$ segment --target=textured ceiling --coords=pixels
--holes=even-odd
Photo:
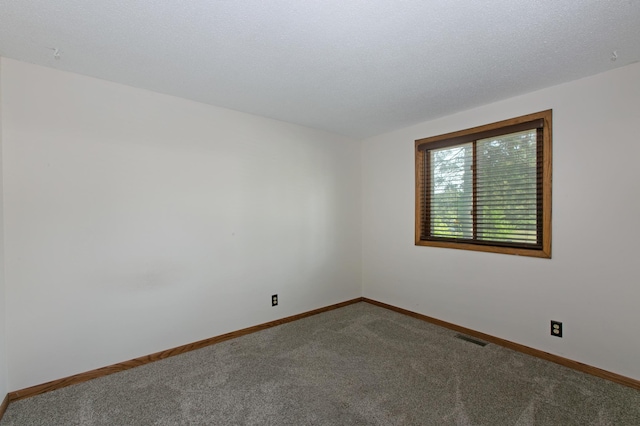
[[[359,138],[377,134],[509,97],[640,61],[640,0],[495,0],[491,1],[429,0],[237,0],[0,0],[0,55],[294,123]]]

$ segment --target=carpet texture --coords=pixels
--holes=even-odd
[[[597,378],[491,344],[484,347],[456,338],[456,333],[367,303],[359,303],[123,372],[12,403],[0,425],[408,425],[640,425],[640,391]]]

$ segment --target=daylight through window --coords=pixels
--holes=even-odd
[[[416,245],[422,245],[466,249],[542,257],[551,257],[551,110],[449,134],[416,141]]]

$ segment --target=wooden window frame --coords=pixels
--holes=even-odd
[[[552,150],[552,110],[547,110],[485,125],[437,136],[420,139],[415,141],[415,245],[487,252],[544,258],[551,258],[551,232]],[[427,163],[429,157],[428,150],[449,146],[460,145],[467,142],[488,137],[497,136],[511,133],[531,122],[539,122],[542,126],[542,144],[537,143],[538,155],[542,155],[542,164],[541,182],[537,189],[541,192],[541,220],[541,244],[535,248],[513,247],[488,243],[471,243],[467,242],[430,240],[422,238],[424,234],[426,212],[428,208],[428,198],[425,194],[427,190],[424,177],[425,170],[430,167]]]

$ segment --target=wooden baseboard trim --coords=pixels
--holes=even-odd
[[[640,390],[640,381],[579,362],[516,343],[454,324],[385,303],[362,297],[362,301],[378,306],[400,313],[446,328],[492,343],[523,353],[539,358],[585,373],[633,388]]]
[[[425,321],[446,328],[520,352],[556,363],[560,365],[617,383],[640,390],[640,381],[595,367],[516,343],[431,317],[371,299],[360,297],[325,307],[261,324],[199,341],[108,366],[12,392],[6,395],[0,406],[0,421],[10,402],[40,394],[133,368],[156,361],[177,355],[280,325],[360,302],[365,302]]]
[[[0,405],[0,421],[1,421],[8,406],[9,402],[9,395],[7,394]]]
[[[42,384],[11,392],[8,395],[8,401],[15,401],[83,382],[133,368],[156,361],[177,355],[249,334],[308,317],[363,301],[362,297],[306,312],[235,331],[152,354],[71,376],[55,380]]]

